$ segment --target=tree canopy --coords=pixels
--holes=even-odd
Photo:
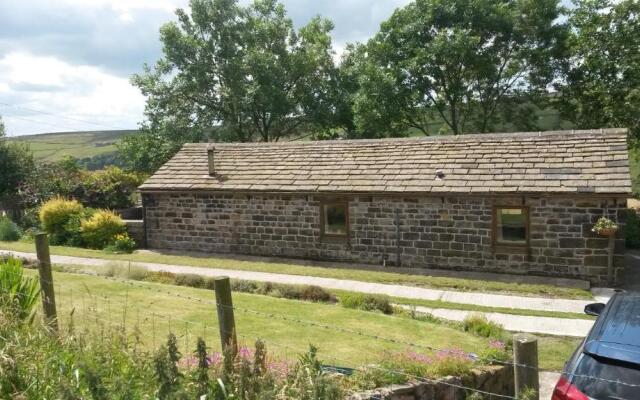
[[[634,42],[640,33],[639,3],[634,0],[575,0],[575,8],[565,9],[558,0],[416,0],[396,10],[368,42],[348,44],[338,63],[334,59],[331,37],[333,23],[319,16],[297,29],[278,0],[257,0],[246,6],[235,0],[190,0],[190,10],[177,10],[177,21],[165,24],[160,31],[164,57],[131,79],[147,98],[142,134],[128,136],[120,145],[120,155],[131,168],[150,173],[175,153],[184,142],[212,141],[272,141],[302,138],[369,138],[412,135],[457,134],[510,130],[534,130],[564,126],[586,128],[617,126],[629,127],[640,139],[640,64],[640,47]],[[545,107],[555,107],[564,117],[550,123],[539,118]]]
[[[33,165],[33,158],[28,148],[20,143],[14,142],[8,142],[6,139],[6,133],[2,119],[0,116],[0,172],[0,199],[0,203],[12,203],[20,185],[28,175]]]
[[[634,139],[640,139],[640,47],[637,42],[640,37],[640,3],[635,0],[583,0],[575,3],[576,7],[571,13],[570,20],[571,30],[570,45],[571,52],[564,69],[564,80],[557,86],[561,95],[556,104],[564,116],[580,128],[626,127],[630,129]]]
[[[557,22],[561,10],[557,0],[417,0],[400,9],[381,25],[380,31],[366,44],[355,49],[354,57],[361,58],[358,66],[359,88],[355,96],[354,107],[356,125],[363,130],[376,130],[390,133],[412,129],[427,135],[438,133],[433,127],[434,120],[441,120],[447,128],[446,132],[457,134],[488,131],[505,116],[500,114],[506,102],[516,102],[524,96],[543,91],[555,76],[556,66],[565,51],[566,26]]]
[[[160,36],[164,55],[153,68],[146,67],[143,73],[133,77],[133,82],[147,98],[143,136],[126,138],[121,147],[126,160],[140,169],[153,171],[185,141],[198,141],[208,137],[225,141],[274,141],[311,129],[330,115],[330,83],[336,78],[330,32],[334,26],[330,21],[316,16],[306,25],[296,30],[282,5],[273,0],[258,0],[244,8],[235,0],[192,0],[190,14],[183,10],[177,10],[178,21],[164,24]]]

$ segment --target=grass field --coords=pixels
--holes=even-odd
[[[10,140],[16,141],[28,144],[36,159],[44,161],[54,161],[62,159],[65,156],[72,156],[81,159],[115,152],[116,148],[115,144],[122,136],[137,132],[134,130],[114,130],[110,131],[91,131],[50,133],[34,135],[29,135],[10,138]]]
[[[257,295],[233,293],[237,330],[241,341],[250,346],[260,337],[276,352],[292,356],[305,352],[310,344],[317,345],[328,363],[334,357],[343,362],[343,366],[355,366],[373,362],[383,357],[385,351],[404,351],[410,346],[339,331],[342,329],[353,329],[368,335],[380,335],[400,341],[446,349],[461,349],[470,353],[486,345],[489,341],[452,328],[433,323],[419,321],[404,317],[347,309],[340,306],[289,300]],[[191,350],[198,336],[203,336],[213,349],[219,350],[220,343],[213,291],[144,282],[134,282],[130,285],[100,277],[62,273],[53,273],[56,284],[56,300],[63,329],[68,329],[71,314],[76,331],[87,330],[92,336],[99,335],[102,328],[120,329],[124,325],[132,338],[137,335],[143,345],[150,348],[159,345],[170,331],[175,333],[183,350],[187,347]],[[328,329],[282,319],[277,316],[328,325],[338,329]],[[415,346],[414,350],[429,351]],[[276,316],[267,316],[273,312]]]
[[[197,267],[229,269],[311,276],[392,284],[398,284],[421,287],[470,291],[505,293],[563,298],[575,298],[592,299],[591,293],[586,290],[560,287],[549,285],[512,283],[419,275],[415,275],[352,269],[309,266],[276,262],[254,261],[247,261],[218,257],[205,257],[170,255],[144,252],[137,252],[133,254],[110,254],[100,251],[60,246],[51,246],[51,254],[69,256],[110,259],[116,261],[131,261],[193,266]],[[0,242],[0,249],[28,252],[35,252],[34,245],[30,243],[16,242]]]
[[[455,349],[476,353],[488,344],[488,340],[439,323],[415,320],[408,317],[347,309],[340,306],[283,299],[251,294],[233,293],[233,299],[239,340],[249,347],[259,338],[265,341],[271,353],[281,358],[294,359],[312,344],[319,347],[321,359],[328,364],[353,367],[378,361],[390,352],[402,352],[408,350],[426,354],[430,353],[428,348]],[[54,279],[61,330],[68,331],[72,325],[75,332],[84,332],[97,340],[109,330],[124,331],[130,340],[138,340],[141,346],[148,349],[155,348],[163,342],[170,331],[176,334],[182,351],[193,348],[197,337],[204,337],[210,347],[218,351],[220,346],[213,291],[145,282],[123,282],[101,277],[55,272]],[[540,344],[540,368],[555,370],[560,369],[577,344],[577,339],[542,337]],[[385,339],[393,339],[398,343],[393,343]],[[318,323],[326,327],[312,326]],[[384,337],[377,340],[371,336]]]

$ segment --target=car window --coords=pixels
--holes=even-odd
[[[596,377],[604,380],[601,380],[578,376],[574,378],[573,383],[579,390],[591,398],[602,400],[635,400],[640,399],[640,387],[635,387],[617,383],[618,381],[626,383],[636,384],[640,384],[640,366],[636,365],[618,363],[584,354],[577,367],[574,373],[577,375],[582,375],[590,377]],[[603,381],[605,380],[611,380],[612,382]]]

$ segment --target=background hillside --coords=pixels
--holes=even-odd
[[[71,156],[81,159],[94,157],[109,154],[114,154],[117,150],[115,145],[120,138],[125,135],[137,132],[136,130],[109,130],[107,131],[94,131],[62,132],[28,135],[18,137],[10,138],[10,140],[21,142],[28,144],[36,159],[43,161],[54,161],[62,159],[65,156]]]

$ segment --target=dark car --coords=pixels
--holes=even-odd
[[[607,304],[597,303],[588,305],[585,309],[586,314],[599,315],[594,326],[568,362],[554,390],[552,400],[640,400],[640,293],[616,292]]]

